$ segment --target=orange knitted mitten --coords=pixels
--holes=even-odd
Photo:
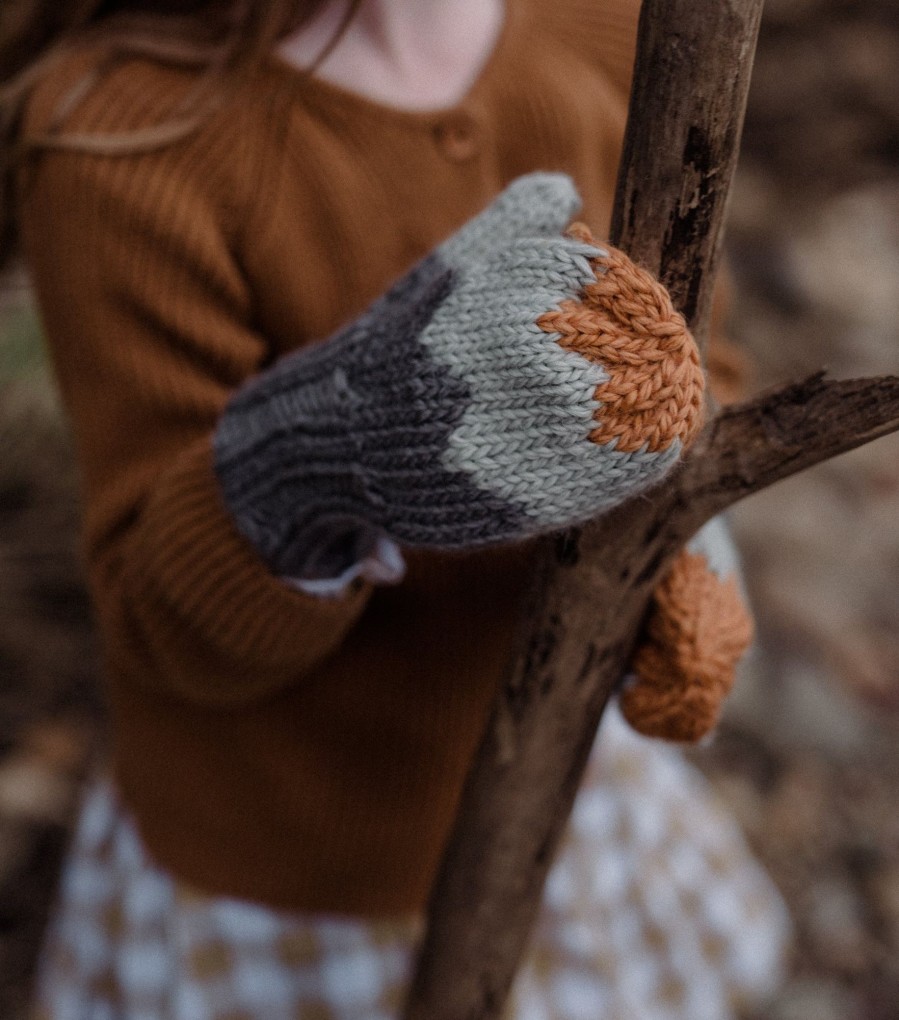
[[[621,710],[632,727],[642,734],[677,741],[698,741],[716,725],[723,703],[734,682],[736,666],[753,640],[753,622],[742,596],[735,557],[722,550],[730,541],[722,521],[716,519],[706,526],[676,560],[673,567],[654,593],[650,614],[631,666],[637,680],[624,687],[619,696]],[[711,550],[709,539],[718,551]]]

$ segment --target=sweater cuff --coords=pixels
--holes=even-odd
[[[373,588],[360,580],[349,587],[341,598],[319,599],[298,591],[273,575],[248,541],[238,532],[222,498],[214,471],[211,444],[207,439],[182,453],[149,498],[135,532],[125,585],[133,594],[132,612],[146,616],[154,634],[163,620],[159,664],[165,665],[165,648],[180,644],[182,653],[192,646],[194,665],[206,657],[230,664],[226,674],[239,679],[239,689],[217,689],[228,680],[216,680],[217,690],[208,689],[212,678],[207,669],[195,678],[200,686],[193,695],[237,702],[296,680],[333,652],[363,610]],[[149,626],[141,628],[146,635],[152,631]],[[195,674],[191,667],[184,674]]]

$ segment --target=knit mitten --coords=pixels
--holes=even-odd
[[[737,555],[723,518],[715,518],[702,528],[675,560],[673,567],[654,592],[650,614],[631,666],[636,678],[619,692],[620,709],[631,726],[642,734],[677,741],[698,741],[715,727],[724,701],[733,684],[737,665],[749,647],[753,636],[753,620],[743,598]]]
[[[278,575],[296,579],[337,577],[385,536],[407,546],[452,549],[516,540],[583,521],[657,483],[670,470],[701,422],[703,378],[696,347],[661,286],[617,252],[597,246],[583,227],[562,236],[580,202],[568,177],[539,173],[517,180],[487,209],[427,256],[356,320],[327,341],[287,355],[239,390],[223,414],[214,439],[217,476],[236,525]]]

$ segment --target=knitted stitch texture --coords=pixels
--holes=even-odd
[[[737,666],[753,639],[753,621],[742,596],[736,554],[723,520],[718,517],[706,525],[679,555],[668,575],[654,591],[650,615],[632,664],[637,680],[625,686],[618,696],[622,713],[633,728],[642,734],[674,741],[696,742],[710,732],[719,721],[722,705],[734,683]]]
[[[559,345],[607,368],[609,379],[597,387],[594,396],[599,405],[593,416],[598,424],[589,435],[593,443],[613,445],[619,452],[663,451],[676,441],[687,444],[702,416],[702,391],[693,341],[665,289],[647,272],[637,266],[621,252],[610,247],[602,259],[592,260],[597,279],[586,286],[580,300],[563,302],[558,311],[542,316],[538,324],[547,331],[559,333]],[[583,223],[575,223],[566,233],[592,245],[592,234]]]
[[[394,915],[422,911],[494,693],[511,654],[534,551],[528,542],[487,546],[458,554],[403,549],[408,569],[402,585],[358,587],[339,598],[312,598],[281,582],[236,528],[213,470],[211,438],[234,391],[266,367],[351,323],[413,265],[481,211],[513,176],[539,169],[564,170],[580,184],[586,221],[602,231],[611,210],[639,12],[638,0],[509,0],[503,46],[462,107],[474,132],[474,155],[460,163],[446,150],[439,129],[459,123],[456,115],[397,115],[269,59],[242,77],[204,129],[179,144],[132,157],[111,158],[60,149],[45,153],[23,183],[21,212],[29,262],[55,367],[72,424],[84,487],[84,556],[101,631],[117,779],[154,859],[198,888],[293,910]],[[65,132],[107,135],[147,129],[173,113],[196,84],[196,71],[141,59],[119,62],[65,121]],[[29,104],[26,134],[43,136],[65,96],[105,55],[103,48],[59,61]]]
[[[490,207],[426,257],[353,323],[326,342],[287,356],[243,388],[227,407],[215,435],[216,471],[228,506],[242,532],[278,575],[297,578],[335,577],[386,535],[411,547],[459,548],[520,539],[583,521],[660,481],[701,423],[703,378],[696,346],[662,288],[621,254],[597,246],[584,227],[561,234],[581,204],[572,182],[562,175],[534,174],[514,182]]]

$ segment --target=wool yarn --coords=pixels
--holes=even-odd
[[[704,410],[702,379],[696,349],[682,316],[675,310],[667,291],[653,276],[610,245],[604,257],[593,261],[597,279],[586,286],[579,300],[563,302],[559,310],[540,317],[541,328],[558,333],[560,345],[606,367],[610,379],[597,387],[594,396],[599,405],[594,414],[597,425],[590,434],[591,442],[614,445],[621,452],[636,452],[644,448],[658,453],[677,441],[687,446],[701,424]],[[566,233],[588,244],[594,243],[589,227],[575,222]]]
[[[277,574],[300,579],[337,576],[384,535],[406,546],[452,549],[516,540],[580,523],[654,485],[672,468],[702,421],[703,376],[697,348],[662,287],[619,252],[597,245],[583,226],[565,232],[581,203],[569,177],[535,173],[512,183],[493,204],[415,266],[359,318],[330,339],[287,355],[240,390],[226,408],[214,437],[217,478],[237,526]]]
[[[717,725],[723,704],[734,683],[736,668],[753,639],[753,622],[742,595],[735,555],[722,519],[715,519],[678,555],[669,573],[654,590],[649,617],[631,666],[637,679],[618,692],[621,712],[632,727],[644,735],[675,741],[696,742]]]

